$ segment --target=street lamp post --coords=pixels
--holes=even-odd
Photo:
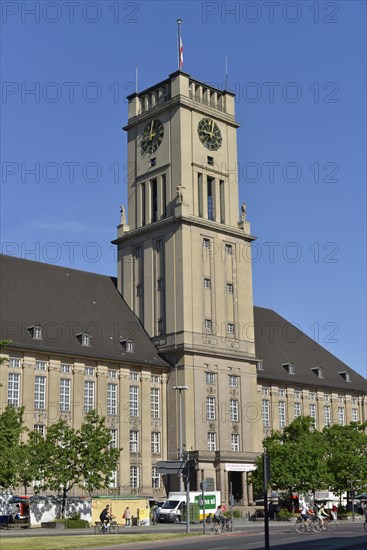
[[[178,457],[181,461],[183,458],[183,440],[182,429],[183,425],[182,406],[182,391],[187,390],[188,390],[188,386],[178,385],[173,387],[173,389],[179,392],[179,455]],[[180,492],[184,491],[183,490],[183,484],[182,473],[180,476]]]

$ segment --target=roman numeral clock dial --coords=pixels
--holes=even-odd
[[[221,147],[222,141],[222,137],[221,132],[218,126],[214,120],[207,118],[203,118],[198,125],[198,135],[200,140],[205,147],[211,151],[216,151]]]
[[[149,122],[145,127],[141,135],[140,141],[140,145],[142,154],[152,154],[157,150],[161,143],[163,139],[164,133],[164,128],[163,123],[159,120],[156,119]]]

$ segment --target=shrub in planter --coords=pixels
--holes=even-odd
[[[284,508],[277,513],[277,519],[281,521],[290,521],[290,520],[293,516],[293,514],[286,509]]]
[[[65,520],[65,528],[70,529],[84,528],[88,528],[90,526],[89,525],[88,521],[79,519],[69,519]]]

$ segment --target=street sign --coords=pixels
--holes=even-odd
[[[177,474],[181,473],[184,467],[185,463],[186,462],[179,460],[181,461],[160,461],[156,463],[156,465],[158,473],[170,475],[171,474]]]

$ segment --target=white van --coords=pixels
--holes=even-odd
[[[157,516],[158,522],[167,522],[176,523],[180,522],[186,503],[186,492],[173,492],[168,494],[168,498],[166,501],[161,507]],[[210,514],[214,515],[217,506],[221,504],[220,493],[219,491],[213,491],[204,493],[205,511],[205,518]],[[202,503],[202,493],[198,491],[193,491],[189,493],[189,499],[190,503],[197,503],[199,506],[199,514],[200,520],[204,520],[204,511]]]

